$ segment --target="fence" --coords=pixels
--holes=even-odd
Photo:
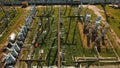
[[[92,3],[93,4],[99,4],[104,3],[105,0],[76,0],[78,1],[69,0],[65,1],[67,0],[35,0],[33,1],[28,1],[29,4],[44,5],[58,5],[69,4],[67,5],[74,4],[80,4],[82,2],[84,4]],[[15,1],[13,2],[4,2],[4,5],[13,5],[11,4],[16,5],[21,5],[22,3],[22,1]],[[120,3],[120,1],[118,0],[106,0],[105,4],[106,2],[106,4],[110,4],[114,2],[116,3]]]

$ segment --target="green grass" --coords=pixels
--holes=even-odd
[[[24,60],[29,56],[26,55],[30,52],[28,51],[24,51],[23,55],[24,54],[25,55],[21,58]],[[20,68],[24,68],[26,63],[25,62],[21,62],[20,64]]]
[[[102,48],[100,54],[102,57],[115,57],[115,55],[111,48]]]
[[[103,10],[103,9],[101,5],[96,5],[99,9]]]
[[[109,39],[110,39],[112,44],[114,44],[114,47],[117,48],[118,48],[118,47],[115,41],[109,31],[107,34],[107,35]]]
[[[111,7],[109,7],[108,5],[104,8],[106,8],[106,12],[112,16],[114,17],[114,19],[110,18],[108,18],[110,25],[115,32],[120,39],[120,29],[117,27],[120,27],[120,15],[119,17],[120,13],[120,9],[115,9]],[[99,5],[97,5],[97,7],[103,10],[103,8]],[[105,16],[104,15],[104,17],[105,17]]]
[[[18,13],[16,17],[12,20],[10,25],[7,30],[0,39],[0,43],[4,43],[12,31],[13,27],[13,24],[18,23],[18,24],[23,23],[23,21],[19,22],[21,21],[18,21],[21,16],[22,15],[23,15],[24,10],[22,9],[18,9]],[[16,21],[17,21],[17,22],[16,23]]]
[[[6,16],[5,16],[5,14],[2,10],[0,13],[0,23],[1,21],[0,26],[0,35],[5,29],[7,24],[10,24],[11,22],[14,18],[14,16],[15,18],[17,14],[12,8],[8,7],[10,8],[6,7],[7,9],[6,13],[8,14]],[[7,16],[8,18],[9,16],[9,20],[6,20],[6,17]],[[17,9],[16,8],[16,10],[17,10]],[[18,12],[19,14],[19,11]]]
[[[0,11],[0,21],[1,19],[5,14],[4,15],[3,11]]]
[[[119,17],[120,13],[120,9],[116,9],[106,6],[106,8],[107,12],[111,14],[114,18],[114,19],[109,18],[109,21],[111,26],[115,32],[118,36],[120,39],[120,29],[117,27],[120,27],[120,15]]]
[[[120,27],[120,22],[119,24],[120,20],[115,19],[117,20],[111,19],[109,19],[110,23],[111,26],[119,38],[120,38],[120,29],[117,27]]]
[[[35,20],[33,22],[35,23],[32,24],[32,28],[30,30],[30,35],[28,39],[27,43],[32,43],[34,35],[35,35],[36,30],[36,26],[38,26],[38,17],[35,17]]]
[[[56,42],[55,43],[53,43],[54,41],[53,37],[56,37],[56,32],[48,32],[49,30],[48,26],[47,28],[45,28],[45,24],[49,22],[46,22],[46,19],[45,18],[43,18],[43,28],[45,28],[44,30],[46,30],[48,32],[46,36],[46,39],[45,39],[44,43],[41,42],[42,35],[40,34],[40,36],[38,40],[38,42],[40,42],[41,44],[40,44],[40,49],[44,49],[45,52],[44,52],[44,54],[43,54],[43,59],[45,59],[45,56],[47,60],[46,60],[46,65],[52,65],[56,63],[57,56],[56,53],[57,53],[57,40],[55,40]],[[55,13],[54,13],[55,15],[54,15],[56,19],[53,21],[53,24],[51,24],[51,28],[52,28],[52,30],[54,30],[57,29],[57,18],[56,17],[57,17],[58,13],[56,13],[58,11],[58,9],[55,9]],[[51,46],[55,46],[56,47],[51,49]],[[50,20],[49,23],[51,23],[51,18],[49,18]],[[52,58],[55,57],[56,59]],[[51,50],[51,52],[49,52]],[[47,56],[49,56],[48,58]],[[47,9],[50,10],[50,9]],[[50,61],[50,60],[52,60]],[[40,32],[41,33],[41,32]]]
[[[115,49],[117,53],[119,57],[120,55],[120,48],[115,48]]]

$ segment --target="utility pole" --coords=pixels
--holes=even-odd
[[[58,68],[60,68],[60,61],[61,63],[60,56],[60,6],[59,8],[59,12],[58,17],[59,15],[58,24]]]

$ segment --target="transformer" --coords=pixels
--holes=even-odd
[[[12,64],[16,63],[16,58],[10,53],[6,54],[3,54],[2,62],[6,62],[8,64]]]
[[[18,57],[18,53],[14,48],[8,49],[10,48],[7,48],[14,57]]]
[[[16,42],[14,43],[9,42],[7,47],[9,48],[13,48],[18,52],[20,52],[20,47]]]
[[[20,52],[20,48],[16,42],[13,47],[17,52]]]
[[[16,42],[19,47],[22,47],[24,43],[22,42],[24,41],[18,41]]]
[[[26,34],[28,31],[26,26],[22,26],[21,30],[22,28],[25,32]]]
[[[9,56],[6,61],[8,64],[14,63],[12,64],[16,63],[16,58],[10,53],[8,54]]]
[[[19,32],[18,35],[18,40],[20,41],[24,41],[25,37],[24,37],[23,33]]]
[[[8,48],[12,48],[12,47],[14,43],[13,43],[9,41],[7,45]]]
[[[25,38],[27,34],[23,28],[22,30],[21,28],[20,33],[22,33]]]

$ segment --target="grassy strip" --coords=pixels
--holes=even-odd
[[[5,14],[4,15],[3,11],[0,11],[0,21],[1,19]]]
[[[112,50],[112,49],[105,48],[101,48],[100,56],[101,55],[103,57],[115,57],[115,55],[113,51]]]
[[[31,29],[30,28],[30,32],[31,32],[28,40],[27,43],[32,43],[34,35],[35,35],[36,27],[37,25],[38,27],[38,18],[36,16],[35,19]]]
[[[23,55],[24,53],[24,55],[22,59],[27,59],[29,52],[30,51],[24,51]],[[19,64],[20,67],[18,68],[25,68],[26,67],[25,63],[26,64],[25,62],[20,62],[20,66]]]
[[[107,35],[111,41],[112,44],[114,44],[114,47],[118,55],[120,56],[120,49],[117,45],[115,41],[112,37],[110,33],[108,31]]]

